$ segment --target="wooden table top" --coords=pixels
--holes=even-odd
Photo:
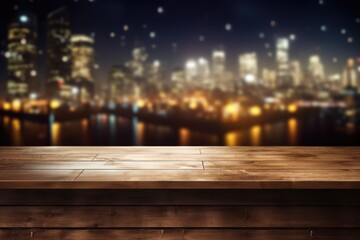
[[[360,148],[354,147],[0,147],[0,189],[360,189]]]

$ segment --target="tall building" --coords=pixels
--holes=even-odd
[[[276,88],[276,80],[277,78],[276,71],[271,69],[264,68],[262,71],[262,76],[264,83],[265,86],[269,88],[274,89]]]
[[[321,60],[320,56],[316,55],[311,55],[309,59],[309,64],[308,68],[310,80],[312,85],[315,86],[316,86],[320,84],[324,81],[325,77],[325,73],[324,66]]]
[[[214,87],[219,88],[223,88],[225,87],[227,83],[227,79],[226,74],[227,76],[226,69],[226,55],[225,51],[221,50],[214,50],[212,53],[212,77],[214,82],[213,83]]]
[[[256,53],[247,53],[239,56],[239,78],[249,84],[258,84],[258,62]]]
[[[36,92],[39,90],[38,86],[36,65],[37,55],[37,22],[36,18],[33,14],[24,12],[17,15],[8,28],[8,34],[7,38],[8,42],[7,47],[7,51],[5,55],[7,58],[7,95],[11,98],[24,98],[29,97],[29,94]]]
[[[225,51],[221,50],[214,50],[212,54],[212,69],[213,77],[221,77],[225,74],[226,68],[226,55]]]
[[[109,76],[110,99],[115,100],[116,100],[131,94],[132,88],[131,73],[130,69],[122,65],[115,65],[110,69]]]
[[[49,96],[59,96],[61,92],[60,88],[68,84],[71,78],[71,53],[70,44],[71,32],[69,14],[68,10],[64,7],[57,10],[49,14],[47,18],[47,60],[46,65],[47,69],[46,72],[47,86],[48,84],[47,92]]]
[[[154,60],[150,65],[148,69],[148,82],[153,84],[157,86],[159,86],[164,82],[165,76],[165,72],[160,61],[158,60]]]
[[[132,70],[132,73],[133,77],[138,78],[144,78],[145,76],[146,69],[145,64],[147,60],[148,56],[148,55],[145,48],[140,46],[136,47],[135,47],[132,52],[132,60],[126,63],[126,66]]]
[[[303,74],[300,61],[291,61],[290,64],[290,70],[294,86],[298,86],[302,85],[303,75]]]
[[[343,84],[342,84],[344,88],[350,87],[355,88],[359,88],[359,83],[357,80],[357,70],[355,67],[355,63],[354,59],[348,59],[348,60],[343,72]]]
[[[212,88],[213,86],[213,85],[210,79],[210,69],[208,60],[204,58],[199,58],[198,61],[197,66],[198,76],[200,83],[201,86],[207,88]]]
[[[70,85],[74,87],[79,89],[72,92],[74,93],[78,93],[80,101],[87,101],[94,92],[94,69],[95,63],[94,40],[92,37],[85,35],[78,35],[72,35],[70,42],[71,42],[71,60],[72,64],[71,71],[71,81]]]
[[[187,61],[185,65],[185,75],[186,81],[192,83],[190,82],[195,81],[197,80],[198,72],[198,64],[196,60],[191,59]]]
[[[290,61],[289,63],[290,57],[290,53],[289,55],[290,47],[290,42],[288,38],[278,38],[276,42],[276,53],[277,69],[278,81],[277,86],[283,86],[288,87],[293,85],[290,70]]]

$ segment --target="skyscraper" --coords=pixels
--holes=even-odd
[[[213,77],[219,77],[223,76],[224,73],[225,75],[226,67],[226,55],[225,51],[221,50],[214,50],[212,54],[212,65]]]
[[[276,42],[276,59],[278,68],[277,71],[278,81],[277,86],[284,87],[288,87],[292,85],[292,81],[290,71],[290,66],[289,61],[290,59],[289,54],[290,46],[290,42],[288,38],[278,38]]]
[[[95,63],[94,40],[92,37],[86,35],[82,35],[72,35],[70,42],[71,42],[71,58],[72,62],[71,73],[71,85],[78,88],[79,90],[73,92],[79,92],[80,100],[84,101],[88,100],[90,96],[94,93],[94,69]]]
[[[348,59],[348,60],[343,72],[343,87],[345,88],[349,87],[356,88],[356,90],[359,86],[359,84],[357,81],[357,72],[355,68],[355,63],[354,59]]]
[[[308,69],[310,77],[311,83],[312,85],[316,86],[323,82],[323,81],[325,77],[324,65],[322,63],[320,56],[316,55],[312,55],[309,59],[309,65]]]
[[[210,69],[208,60],[202,57],[198,59],[198,65],[197,63],[198,69],[198,76],[200,83],[201,86],[205,88],[212,88],[213,86],[212,82],[210,80]]]
[[[36,63],[37,55],[37,21],[35,16],[31,13],[23,12],[16,16],[15,18],[9,26],[8,31],[8,40],[6,56],[7,58],[7,95],[11,98],[24,98],[29,97],[29,94],[38,90]]]
[[[146,68],[145,66],[146,60],[147,62],[148,55],[145,48],[140,45],[142,44],[136,44],[140,46],[137,46],[133,49],[132,54],[133,59],[130,61],[126,63],[126,66],[132,70],[132,76],[138,79],[141,79],[145,77]]]
[[[296,86],[300,86],[302,83],[303,78],[303,74],[300,61],[297,61],[295,60],[290,62],[290,69],[293,81],[293,85]]]
[[[258,62],[256,53],[247,53],[239,56],[239,78],[249,84],[257,84],[258,82]]]
[[[71,77],[71,62],[70,41],[71,35],[70,22],[68,10],[64,7],[57,10],[49,14],[47,20],[47,57],[46,68],[47,66],[46,77],[48,87],[47,91],[49,96],[58,96],[60,93],[60,88],[69,82]]]
[[[126,95],[131,95],[133,89],[132,86],[133,82],[131,80],[131,70],[126,67],[122,65],[114,65],[110,70],[109,74],[110,96],[109,96],[111,100],[115,101],[122,98],[128,96]]]

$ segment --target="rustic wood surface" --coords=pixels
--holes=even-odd
[[[354,147],[228,147],[28,147],[0,147],[0,188],[5,189],[151,189],[360,189],[360,148]]]
[[[0,147],[0,240],[97,240],[102,239],[125,240],[268,240],[360,240],[360,148],[350,147],[192,147]]]

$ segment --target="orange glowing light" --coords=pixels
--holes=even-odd
[[[52,100],[50,103],[50,108],[53,109],[58,109],[61,105],[61,101],[57,100]]]
[[[196,101],[192,100],[189,104],[189,108],[193,110],[197,109],[198,105]]]
[[[254,117],[257,117],[261,115],[262,113],[262,109],[258,106],[254,106],[249,109],[249,114]]]
[[[3,102],[3,110],[7,111],[11,110],[11,104],[9,102],[5,102],[4,104]]]
[[[22,104],[20,100],[16,99],[17,100],[13,100],[12,103],[12,110],[16,112],[19,112],[21,109]]]
[[[145,101],[140,99],[140,100],[137,101],[137,104],[138,108],[142,108],[145,107],[146,104]]]
[[[288,112],[291,113],[296,113],[298,109],[298,106],[295,104],[292,104],[288,105]]]

